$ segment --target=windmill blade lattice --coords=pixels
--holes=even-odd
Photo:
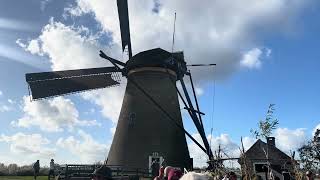
[[[45,72],[39,73],[34,73],[26,74],[26,79],[28,84],[31,91],[32,99],[36,100],[39,99],[68,94],[83,91],[114,86],[119,85],[121,80],[121,76],[119,72],[113,67],[107,67],[103,68],[97,68],[85,69],[62,71]]]

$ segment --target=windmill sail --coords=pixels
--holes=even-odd
[[[122,50],[124,51],[126,46],[128,46],[129,58],[133,57],[132,56],[132,53],[130,35],[129,21],[128,10],[128,5],[127,0],[117,0],[118,12],[120,24],[121,37],[122,41]]]
[[[32,97],[34,99],[39,99],[44,98],[66,94],[93,89],[102,88],[118,85],[120,81],[120,77],[115,73],[119,71],[113,67],[105,67],[103,68],[97,68],[85,69],[62,71],[45,72],[39,73],[34,73],[26,74],[26,80],[30,88]]]

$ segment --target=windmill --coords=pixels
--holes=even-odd
[[[192,168],[192,159],[190,158],[185,135],[186,135],[200,147],[208,156],[210,160],[213,156],[207,140],[201,118],[202,112],[200,112],[193,85],[190,71],[188,71],[183,52],[175,52],[171,53],[160,48],[143,51],[133,56],[131,46],[128,10],[127,0],[117,0],[118,11],[120,23],[122,46],[123,51],[127,48],[129,60],[125,63],[108,56],[102,51],[100,51],[100,56],[110,61],[114,65],[111,67],[107,67],[84,69],[60,71],[33,73],[26,74],[26,78],[32,99],[36,100],[51,97],[72,93],[101,88],[105,88],[120,85],[121,75],[127,79],[127,83],[125,93],[117,126],[108,156],[107,164],[146,169],[150,168],[151,161],[156,160],[160,161],[164,159],[167,164],[172,166]],[[203,141],[204,147],[198,142],[184,129],[178,99],[179,95],[196,127]],[[196,104],[197,110],[193,107],[192,102],[183,79],[185,75],[190,77]],[[185,97],[185,99],[176,86],[177,81],[180,81]],[[202,66],[200,64],[192,66]]]

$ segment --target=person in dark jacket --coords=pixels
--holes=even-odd
[[[55,171],[54,173],[55,167],[54,159],[51,159],[49,169],[48,180],[50,180],[51,176],[55,177],[53,176],[55,176]]]
[[[154,178],[158,176],[159,174],[160,165],[158,161],[157,160],[153,160],[151,166],[151,170],[152,178]]]
[[[38,160],[33,164],[34,176],[34,180],[36,180],[38,175],[39,175],[40,165],[39,160]]]
[[[112,170],[108,167],[106,165],[102,165],[101,167],[96,169],[92,174],[92,180],[112,180]]]

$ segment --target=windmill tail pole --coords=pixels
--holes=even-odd
[[[203,128],[204,128],[203,125],[202,117],[201,116],[203,113],[200,112],[200,110],[196,94],[193,82],[192,76],[190,70],[187,75],[189,76],[190,80],[193,93],[195,102],[196,103],[197,111],[199,117],[200,123],[202,127]]]
[[[188,112],[190,112],[190,115],[200,135],[202,139],[208,155],[210,160],[214,159],[213,158],[213,154],[210,148],[210,146],[205,134],[205,132],[203,126],[201,126],[200,120],[198,118],[196,113],[194,109],[190,98],[184,82],[182,78],[178,79],[180,80],[185,96],[189,105],[189,108],[192,109]]]
[[[180,81],[183,88],[183,90],[187,100],[187,102],[185,101],[176,85],[175,81],[170,77],[168,70],[167,69],[167,73],[169,78],[174,85],[178,94],[180,97],[186,108],[187,109],[190,116],[194,122],[197,129],[203,141],[205,148],[206,149],[202,149],[201,146],[197,145],[208,155],[209,159],[209,160],[213,160],[213,154],[211,150],[210,146],[206,137],[202,124],[198,118],[198,117],[196,113],[197,112],[193,107],[185,85],[182,77],[179,78]],[[189,104],[189,106],[187,105]],[[188,104],[187,103],[188,101]]]

